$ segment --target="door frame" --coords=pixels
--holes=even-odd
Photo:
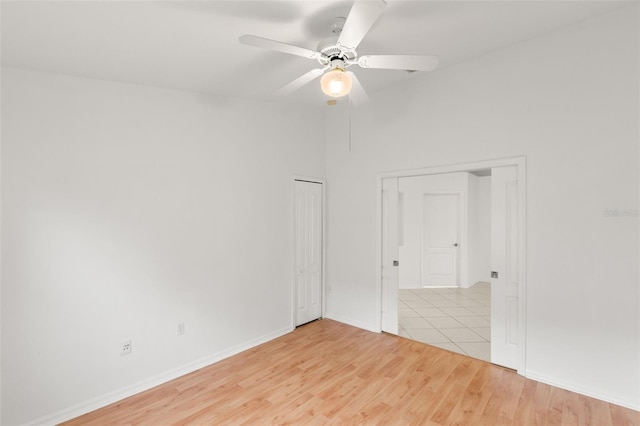
[[[472,162],[443,165],[414,169],[383,172],[376,175],[376,302],[376,317],[377,331],[381,333],[382,310],[382,275],[381,271],[382,265],[382,178],[397,178],[460,172],[467,172],[504,166],[516,166],[518,179],[518,231],[521,238],[518,249],[519,263],[518,325],[519,331],[518,360],[517,373],[524,376],[526,363],[526,245],[526,156],[521,156],[484,160]]]
[[[290,254],[291,276],[290,282],[291,304],[291,329],[296,329],[296,299],[297,295],[295,281],[296,283],[296,266],[295,262],[296,230],[295,222],[296,214],[296,196],[296,181],[300,181],[318,184],[322,186],[322,209],[321,213],[322,219],[322,227],[321,240],[322,248],[321,253],[322,257],[321,266],[321,318],[326,318],[326,293],[325,288],[326,266],[326,180],[324,179],[301,175],[292,175],[290,178],[290,208],[291,216],[290,220],[291,226]]]

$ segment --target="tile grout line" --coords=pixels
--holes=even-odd
[[[490,345],[490,341],[474,329],[488,328],[490,334],[490,289],[489,284],[485,283],[480,286],[476,285],[468,289],[451,288],[441,289],[406,289],[400,290],[399,318],[401,335],[405,334],[412,339],[436,346],[444,347],[455,352],[489,361],[484,351],[480,354],[475,355],[468,350],[462,349],[467,344],[476,344],[480,343]],[[431,327],[406,327],[403,323],[419,318]],[[486,323],[476,325],[469,325],[457,320],[462,317],[478,318]],[[441,337],[433,338],[423,338],[414,330],[423,330],[433,330]],[[436,322],[446,325],[447,321],[429,321],[430,318],[445,318],[458,324],[452,327],[442,326],[436,326]],[[436,309],[443,314],[426,316],[417,309]],[[456,333],[465,335],[472,339],[479,339],[481,340],[464,342],[451,336]],[[407,309],[411,311],[413,316],[403,316]],[[452,329],[465,331],[459,332],[443,331]],[[446,339],[446,342],[434,342],[442,338]],[[463,309],[467,314],[461,315],[459,309]],[[471,304],[477,306],[461,306],[459,302],[467,305]]]

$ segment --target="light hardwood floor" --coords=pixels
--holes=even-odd
[[[640,413],[524,378],[509,370],[475,359],[400,337],[369,332],[329,320],[318,320],[272,341],[112,405],[72,420],[64,425],[102,425],[129,424],[161,425],[280,424],[311,425],[315,424],[448,425],[640,425]]]

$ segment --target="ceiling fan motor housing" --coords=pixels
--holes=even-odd
[[[318,50],[321,54],[318,58],[319,63],[324,66],[330,66],[334,60],[339,60],[343,61],[344,68],[345,67],[349,66],[356,62],[358,56],[356,50],[347,51],[340,49],[337,45],[339,35],[337,35],[319,42]]]

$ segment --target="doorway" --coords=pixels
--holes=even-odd
[[[526,342],[524,334],[525,300],[524,250],[525,246],[524,222],[525,192],[525,161],[523,157],[511,158],[415,170],[386,173],[378,176],[379,189],[395,187],[384,182],[412,176],[440,176],[450,173],[467,173],[482,170],[497,169],[499,176],[495,193],[502,194],[502,212],[508,216],[508,225],[503,224],[503,235],[495,240],[501,243],[491,248],[492,257],[496,259],[502,254],[502,261],[491,261],[491,271],[497,273],[495,278],[491,278],[477,286],[471,286],[477,282],[469,282],[473,277],[470,267],[462,267],[464,278],[456,287],[442,290],[443,294],[431,295],[446,304],[460,301],[468,305],[487,303],[489,296],[497,309],[492,309],[490,326],[492,335],[491,362],[516,369],[520,372],[524,370],[524,347]],[[394,238],[387,238],[400,228],[404,228],[406,224],[388,223],[390,215],[384,213],[393,210],[393,203],[388,202],[394,198],[388,191],[379,194],[379,221],[381,231],[378,238],[380,271],[386,270],[385,279],[379,273],[381,331],[398,334],[397,319],[394,328],[388,326],[394,324],[393,318],[397,318],[398,301],[400,297],[416,298],[409,303],[414,305],[428,302],[421,302],[419,293],[403,296],[398,291],[397,273],[388,272],[394,263],[399,270],[399,249],[387,246]],[[458,249],[461,254],[468,254],[469,239],[464,236],[459,240],[463,243]],[[467,306],[466,309],[477,309],[478,317],[482,316],[479,310],[486,312],[487,306]],[[475,294],[459,294],[469,286]],[[504,262],[505,249],[511,256]],[[394,292],[397,296],[394,301],[388,299]],[[405,237],[396,235],[395,240],[402,241]],[[448,322],[445,317],[435,322]],[[406,199],[406,194],[396,198]],[[485,324],[469,324],[477,327]],[[463,234],[468,230],[463,228]]]
[[[296,327],[321,318],[323,314],[324,298],[324,191],[324,182],[316,179],[299,177],[293,179],[292,185],[293,209],[293,312],[293,323]]]
[[[487,361],[491,361],[491,299],[490,272],[491,242],[490,238],[491,218],[491,169],[481,171],[448,173],[435,175],[399,177],[399,234],[399,265],[398,334],[411,339]]]
[[[460,224],[460,203],[461,193],[424,193],[422,196],[423,202],[421,218],[422,225],[421,236],[421,259],[420,280],[422,287],[454,287],[458,285],[458,240]],[[404,261],[399,265],[403,269]]]

